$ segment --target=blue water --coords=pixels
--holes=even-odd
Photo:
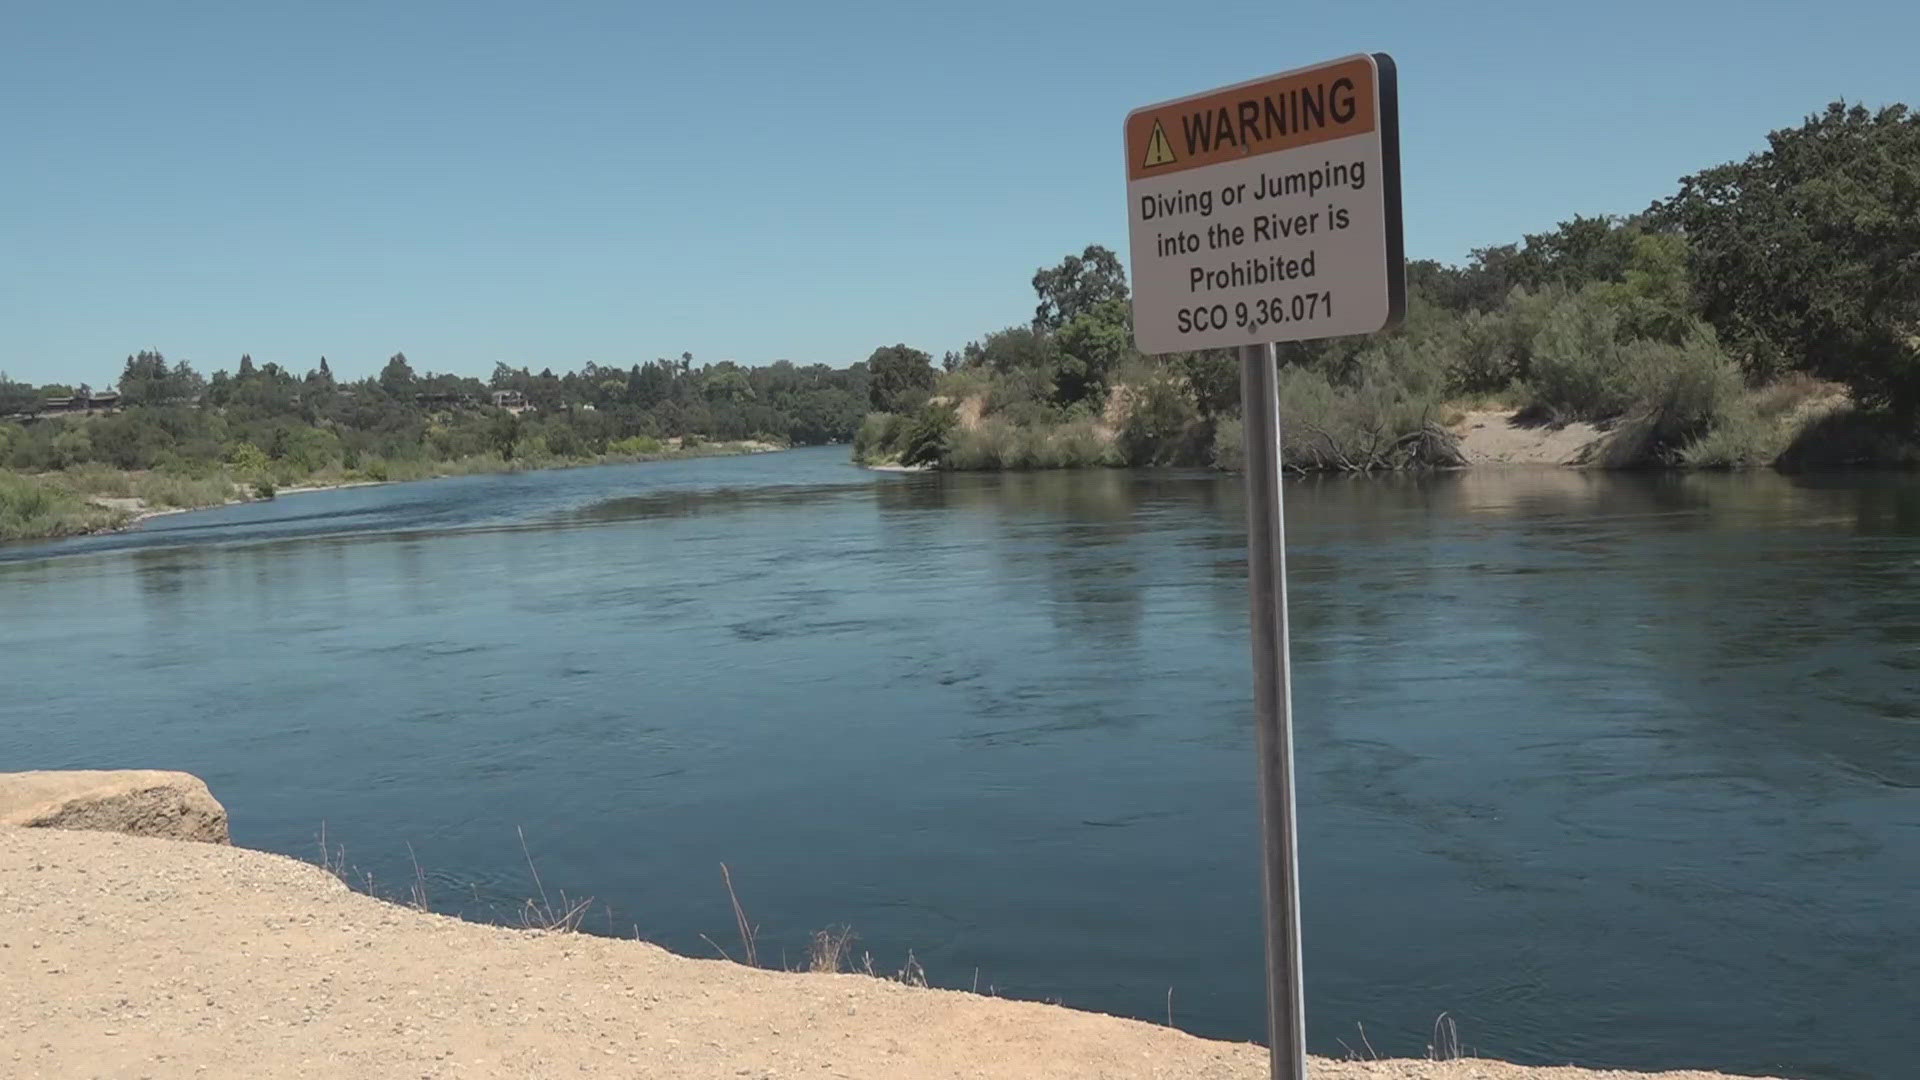
[[[718,864],[727,862],[767,963],[798,963],[811,930],[850,924],[878,969],[898,970],[910,949],[935,983],[1165,1020],[1207,1036],[1263,1037],[1256,825],[1239,481],[1195,471],[891,476],[855,469],[833,449],[349,489],[159,519],[127,534],[0,548],[0,768],[164,767],[199,773],[231,810],[236,843],[317,859],[320,828],[379,892],[405,894],[416,853],[437,908],[510,922],[533,889],[518,829],[550,894],[595,898],[587,926],[705,955],[739,945]],[[1419,1056],[1443,1010],[1475,1053],[1515,1060],[1658,1068],[1694,1066],[1832,1079],[1906,1075],[1920,1000],[1920,486],[1912,477],[1607,476],[1548,470],[1299,482],[1288,488],[1310,1041],[1318,1053],[1361,1047]]]

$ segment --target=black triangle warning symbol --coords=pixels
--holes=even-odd
[[[1159,121],[1156,120],[1146,148],[1145,156],[1141,168],[1149,168],[1174,163],[1177,159]]]

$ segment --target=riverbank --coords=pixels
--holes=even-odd
[[[646,942],[486,926],[401,907],[354,892],[323,869],[285,857],[227,846],[93,832],[0,827],[0,956],[0,1067],[21,1076],[478,1077],[572,1076],[735,1077],[1199,1078],[1253,1080],[1267,1076],[1266,1053],[1257,1046],[1201,1039],[1158,1024],[848,974],[783,973],[679,956]],[[1491,1061],[1315,1061],[1315,1080],[1715,1080],[1701,1071],[1649,1074],[1517,1066]]]
[[[775,452],[785,447],[759,440],[683,444],[669,439],[659,451],[570,458],[547,457],[506,459],[488,455],[442,461],[384,462],[365,470],[332,469],[305,475],[259,475],[232,467],[196,477],[155,470],[122,470],[93,465],[51,473],[25,474],[0,471],[0,541],[50,539],[123,530],[160,516],[312,492],[460,475],[528,471]]]
[[[1712,425],[1688,440],[1675,438],[1671,407],[1638,409],[1597,420],[1559,417],[1500,398],[1456,401],[1363,414],[1336,400],[1282,395],[1283,454],[1289,471],[1299,473],[1365,473],[1512,465],[1631,469],[1737,469],[1920,468],[1920,437],[1889,414],[1859,408],[1843,386],[1795,377],[1740,392],[1718,406]],[[872,414],[853,444],[854,463],[885,471],[1010,471],[1170,465],[1240,470],[1242,425],[1234,414],[1143,421],[1140,412],[1155,394],[1119,387],[1099,418],[1009,420],[988,412],[983,396],[935,397],[914,414]]]

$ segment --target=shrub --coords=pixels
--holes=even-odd
[[[895,413],[875,412],[867,415],[855,435],[853,447],[855,461],[875,463],[891,459],[898,453],[898,442],[906,423],[906,418]]]
[[[1431,425],[1438,410],[1433,400],[1412,394],[1392,382],[1368,382],[1356,387],[1336,387],[1318,370],[1288,367],[1280,371],[1282,457],[1289,468],[1310,471],[1367,471],[1386,468],[1449,466],[1461,463],[1450,436],[1434,432]],[[1220,458],[1221,449],[1216,439],[1215,458]]]
[[[941,403],[929,403],[922,406],[897,437],[900,462],[906,465],[937,465],[946,457],[948,435],[957,426],[957,413],[952,405]]]
[[[1780,423],[1765,417],[1750,407],[1721,419],[1711,430],[1689,442],[1676,453],[1677,460],[1693,468],[1743,468],[1770,464],[1778,457],[1786,441],[1785,429]]]
[[[1020,458],[1021,431],[1001,418],[990,418],[972,429],[958,428],[949,435],[947,466],[952,469],[966,471],[990,471],[1028,467]]]
[[[1624,360],[1617,342],[1618,314],[1591,291],[1573,295],[1554,306],[1532,342],[1527,384],[1530,406],[1562,419],[1603,419],[1623,413],[1633,402],[1623,375]]]
[[[1191,432],[1199,419],[1197,408],[1176,383],[1164,378],[1153,378],[1144,382],[1130,385],[1125,419],[1122,423],[1118,439],[1119,456],[1128,465],[1137,466],[1173,464],[1189,457],[1185,452],[1192,441]]]
[[[1810,420],[1795,433],[1775,461],[1779,468],[1790,470],[1842,466],[1886,466],[1913,467],[1920,464],[1920,445],[1916,445],[1912,426],[1896,414],[1849,407],[1833,410]]]
[[[1220,420],[1215,426],[1211,451],[1211,464],[1217,469],[1236,471],[1243,470],[1245,466],[1243,422],[1239,417]]]
[[[643,456],[661,453],[665,447],[658,439],[645,435],[635,435],[606,444],[606,453],[619,456]]]
[[[257,473],[266,471],[270,463],[268,456],[251,442],[242,442],[228,449],[225,459],[239,471],[245,473]]]
[[[1743,403],[1744,383],[1737,366],[1722,352],[1711,330],[1703,324],[1694,323],[1683,343],[1677,346],[1653,341],[1637,341],[1625,349],[1627,383],[1637,412],[1647,421],[1657,444],[1663,449],[1676,447],[1713,427]]]
[[[944,464],[947,469],[980,471],[1089,468],[1123,464],[1113,440],[1091,419],[1059,424],[1023,427],[992,417],[973,429],[956,428],[948,434],[948,449]]]
[[[254,481],[252,485],[252,492],[257,499],[274,499],[277,493],[277,486],[271,478],[262,477]]]

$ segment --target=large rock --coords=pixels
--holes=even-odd
[[[182,772],[147,770],[119,770],[111,771],[42,771],[0,774],[0,825],[120,832],[132,835],[230,844],[227,812],[198,777]]]

